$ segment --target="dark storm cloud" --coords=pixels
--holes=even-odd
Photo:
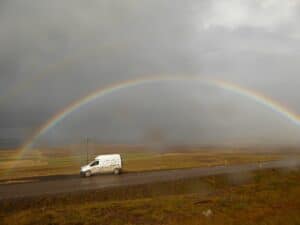
[[[1,134],[3,138],[10,137],[16,132],[16,137],[26,136],[50,117],[72,102],[98,88],[109,84],[139,77],[161,74],[192,74],[209,76],[238,83],[247,87],[256,89],[282,102],[300,113],[300,98],[296,91],[300,85],[299,72],[300,29],[299,25],[300,13],[298,1],[281,1],[277,0],[245,1],[234,0],[226,1],[209,0],[205,1],[148,1],[144,0],[112,1],[11,1],[1,1],[0,26],[0,84]],[[155,141],[179,143],[226,143],[230,142],[245,143],[264,143],[279,142],[284,144],[297,142],[300,129],[269,110],[248,100],[214,88],[205,87],[186,82],[180,83],[175,83],[125,90],[115,95],[100,100],[69,117],[50,132],[45,138],[55,140],[73,137],[94,136],[104,142],[138,142]],[[9,129],[9,135],[5,135],[5,129]]]

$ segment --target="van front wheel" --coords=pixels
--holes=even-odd
[[[90,177],[91,175],[91,171],[88,171],[85,173],[85,177]]]
[[[116,168],[115,170],[114,168],[114,173],[115,175],[119,175],[120,173],[120,169]]]

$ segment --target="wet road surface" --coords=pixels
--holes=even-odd
[[[288,168],[291,166],[297,166],[285,161],[277,161],[273,162],[266,162],[261,164],[255,163],[257,164],[235,165],[226,167],[222,166],[207,168],[184,169],[176,170],[159,171],[135,173],[127,173],[119,175],[98,175],[87,178],[83,178],[79,176],[60,176],[49,178],[45,177],[28,183],[10,184],[0,184],[0,200],[23,197],[29,197],[50,194],[66,193],[78,191],[102,189],[111,187],[128,186],[132,185],[152,183],[156,182],[177,180],[185,178],[202,177],[213,175],[228,174],[251,171],[270,168]]]

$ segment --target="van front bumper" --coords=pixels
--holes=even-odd
[[[80,176],[85,176],[85,172],[84,171],[80,171]]]

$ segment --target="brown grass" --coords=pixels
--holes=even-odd
[[[246,224],[250,225],[265,224],[287,224],[291,225],[300,223],[300,171],[265,170],[249,174],[243,174],[239,177],[249,177],[239,182],[234,182],[226,176],[188,179],[176,181],[109,189],[101,191],[65,194],[0,202],[0,224],[73,224],[164,224],[168,225],[187,224]],[[203,213],[211,209],[212,215],[206,217]]]
[[[103,147],[95,147],[90,150],[90,161],[98,154],[116,152],[121,153],[124,163],[124,170],[128,172],[159,170],[206,167],[221,165],[228,165],[276,160],[287,156],[280,152],[259,151],[253,152],[253,150],[214,149],[185,148],[181,151],[176,147],[173,152],[171,148],[161,152],[153,151],[141,148],[135,147],[130,148],[129,146],[123,147],[114,146],[114,147],[105,146]],[[36,149],[28,151],[21,159],[17,159],[17,150],[4,151],[0,151],[0,180],[20,179],[29,178],[40,176],[61,175],[72,174],[78,174],[81,165],[86,164],[86,155],[81,151],[75,148],[54,148],[50,149]]]

